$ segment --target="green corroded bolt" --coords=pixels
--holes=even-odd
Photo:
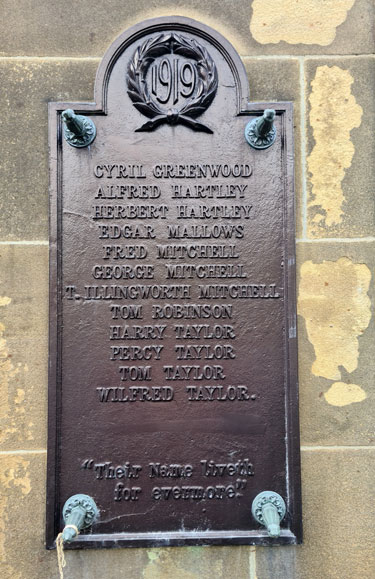
[[[255,132],[257,136],[263,138],[267,135],[272,131],[275,115],[275,110],[271,109],[266,109],[263,114],[263,116],[257,119],[255,125]]]
[[[67,543],[71,542],[78,534],[82,530],[91,526],[98,516],[99,512],[94,501],[89,495],[78,494],[69,498],[64,505],[63,510],[63,517],[65,525],[62,533],[63,541]]]
[[[62,112],[61,116],[64,123],[64,138],[71,146],[79,148],[85,147],[91,144],[95,138],[96,134],[96,129],[95,125],[91,119],[83,115],[76,115],[72,109],[68,109]]]
[[[280,535],[280,523],[284,517],[286,512],[286,507],[283,498],[277,493],[270,491],[263,491],[254,498],[252,505],[252,513],[256,521],[266,527],[270,538],[278,538]]]
[[[71,132],[77,137],[82,137],[85,132],[85,126],[83,121],[78,114],[77,116],[72,109],[68,109],[62,112],[62,118],[65,123],[67,128]]]
[[[73,508],[71,513],[66,520],[66,524],[63,531],[63,541],[68,543],[72,541],[77,535],[77,529],[79,532],[82,528],[83,524],[86,514],[86,512],[84,508],[80,506],[77,506]]]
[[[276,138],[276,128],[274,124],[274,121],[276,113],[274,109],[265,109],[262,116],[252,120],[245,126],[245,137],[250,146],[256,149],[266,149],[274,143]]]

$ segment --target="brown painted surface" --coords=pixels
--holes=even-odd
[[[248,103],[246,73],[235,50],[217,33],[188,19],[175,17],[148,21],[129,30],[112,45],[98,70],[94,104],[52,103],[50,107],[51,192],[50,402],[47,540],[50,547],[62,525],[61,512],[65,500],[77,492],[92,495],[101,512],[91,534],[79,535],[72,547],[167,545],[222,543],[273,544],[250,516],[251,502],[261,490],[274,490],[285,498],[288,511],[278,544],[296,543],[301,540],[297,399],[295,314],[292,115],[290,103]],[[179,117],[174,125],[164,122],[147,132],[136,131],[150,120],[132,104],[139,102],[129,81],[129,63],[148,38],[168,45],[170,32],[177,34],[172,49],[152,53],[145,84],[155,88],[154,100],[162,110],[181,109],[200,96],[196,53],[178,49],[186,42],[202,53],[212,78],[217,68],[218,89],[202,103],[202,114],[189,117],[206,128],[193,126]],[[89,148],[75,149],[64,141],[61,112],[68,108],[91,117],[97,128],[97,138]],[[277,142],[266,151],[255,151],[246,144],[243,131],[248,121],[271,107],[276,109]],[[219,167],[217,176],[212,176],[212,166]]]

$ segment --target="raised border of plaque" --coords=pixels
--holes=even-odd
[[[271,539],[264,530],[217,530],[158,532],[128,532],[101,534],[96,532],[79,535],[67,548],[184,546],[182,545],[283,545],[296,544],[302,542],[302,531],[297,370],[295,260],[294,221],[293,128],[291,103],[273,103],[249,102],[248,79],[240,57],[230,43],[219,33],[205,25],[185,17],[172,16],[153,19],[137,24],[118,37],[106,53],[99,67],[95,84],[94,103],[72,102],[49,103],[50,191],[50,293],[49,374],[49,395],[47,491],[47,548],[53,548],[56,536],[61,529],[64,498],[60,497],[59,480],[61,473],[60,463],[62,407],[61,328],[63,323],[61,302],[63,294],[62,265],[62,200],[61,191],[63,126],[62,114],[65,109],[73,109],[78,114],[90,117],[107,114],[107,94],[108,82],[115,63],[124,50],[147,34],[174,31],[181,33],[191,33],[211,43],[224,57],[235,77],[237,90],[237,116],[244,116],[244,127],[247,116],[261,115],[266,108],[275,109],[276,115],[281,121],[281,137],[283,144],[283,189],[289,192],[285,197],[284,253],[286,258],[284,272],[284,306],[287,323],[284,355],[286,371],[285,392],[286,450],[286,478],[287,528],[283,527],[279,539]],[[251,516],[251,503],[247,507],[249,520]],[[244,138],[244,148],[248,146]]]

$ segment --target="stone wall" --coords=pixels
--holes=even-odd
[[[374,211],[375,106],[374,101],[374,4],[372,0],[158,0],[64,0],[3,0],[0,27],[1,178],[0,215],[0,376],[1,392],[0,547],[3,579],[46,579],[57,577],[56,553],[44,550],[47,372],[48,222],[47,101],[92,101],[95,72],[108,45],[127,27],[149,17],[176,14],[193,17],[217,29],[232,42],[243,58],[248,73],[252,100],[293,100],[295,109],[297,224],[297,250],[299,277],[299,354],[304,530],[304,545],[296,547],[226,547],[107,550],[67,552],[67,579],[125,578],[130,579],[218,579],[232,577],[255,579],[369,579],[375,577],[375,503],[374,499],[375,441],[374,326],[373,322],[375,246]]]

